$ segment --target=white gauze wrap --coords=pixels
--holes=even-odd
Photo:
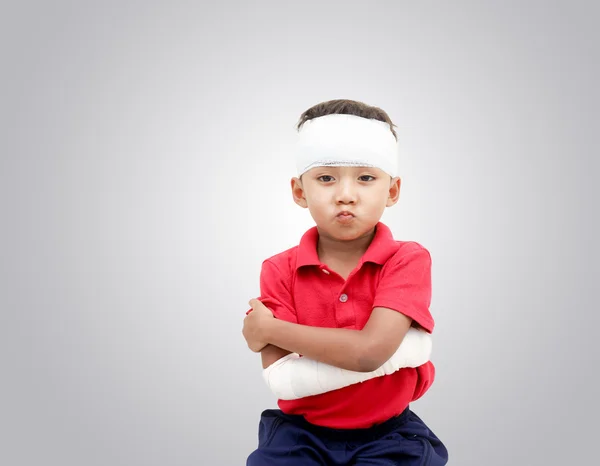
[[[429,361],[432,349],[432,336],[428,332],[411,327],[403,339],[399,347],[392,357],[377,370],[370,372],[357,372],[343,369],[300,356],[294,352],[285,356],[263,370],[263,377],[270,389],[280,400],[291,400],[321,394],[378,377],[391,374],[402,368],[409,367],[417,367]]]
[[[393,177],[398,176],[398,152],[397,143],[389,124],[378,120],[343,114],[331,114],[312,119],[305,122],[300,129],[295,153],[296,165],[298,177],[312,168],[322,166],[359,166],[379,168]]]

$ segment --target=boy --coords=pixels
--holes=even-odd
[[[263,261],[260,279],[261,298],[249,301],[252,308],[245,317],[243,333],[251,350],[260,352],[267,384],[274,374],[285,379],[277,389],[290,395],[278,400],[279,409],[264,410],[261,417],[258,448],[248,457],[247,466],[294,465],[445,465],[448,457],[446,447],[409,408],[409,403],[421,397],[434,381],[434,367],[428,360],[427,346],[419,335],[431,334],[434,324],[429,308],[431,295],[431,259],[427,250],[416,242],[395,241],[387,227],[379,221],[385,208],[393,206],[399,199],[400,181],[397,172],[396,134],[389,116],[381,109],[351,100],[335,100],[318,104],[303,113],[298,124],[299,136],[296,155],[298,177],[291,180],[294,202],[310,211],[316,225],[304,234],[299,245]],[[401,353],[410,334],[421,342],[420,362],[407,361],[419,351]]]

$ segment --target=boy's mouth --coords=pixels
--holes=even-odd
[[[348,211],[342,211],[336,215],[336,219],[340,222],[343,223],[347,223],[351,222],[354,218],[354,214]]]

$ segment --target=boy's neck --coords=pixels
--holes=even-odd
[[[342,241],[331,238],[326,235],[319,234],[319,238],[317,244],[317,252],[319,259],[323,262],[330,260],[338,261],[344,263],[357,263],[367,250],[375,235],[375,230],[374,228],[366,234],[353,240],[347,241]]]

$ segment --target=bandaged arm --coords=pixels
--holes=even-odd
[[[300,356],[295,353],[288,354],[263,370],[263,378],[271,390],[280,400],[292,400],[324,393],[385,375],[389,375],[402,368],[411,367],[417,367],[428,362],[430,358],[432,349],[432,337],[428,332],[411,327],[406,334],[399,347],[389,360],[376,370],[371,372],[357,372],[343,369]]]

